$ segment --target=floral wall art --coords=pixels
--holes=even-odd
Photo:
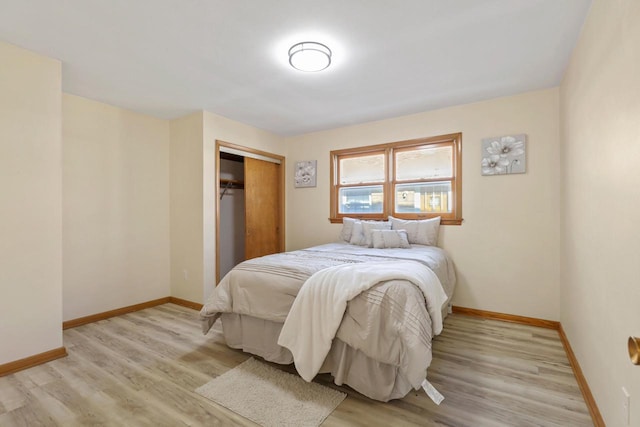
[[[302,161],[296,162],[295,167],[294,183],[295,187],[316,187],[316,167],[317,163],[316,159],[311,161]]]
[[[526,135],[521,134],[487,138],[482,139],[482,175],[503,175],[521,173],[525,173],[526,169]]]

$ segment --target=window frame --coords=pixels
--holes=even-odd
[[[386,220],[389,215],[404,219],[426,219],[440,216],[442,225],[462,225],[462,165],[461,161],[462,145],[462,133],[443,135],[381,144],[330,151],[330,213],[329,222],[334,223],[341,223],[344,217],[348,217],[369,220]],[[452,178],[441,178],[397,181],[396,170],[396,153],[412,149],[446,147],[452,147]],[[431,213],[395,213],[395,186],[398,184],[425,183],[429,182],[451,182],[452,202],[452,210],[448,213],[439,212]],[[339,185],[340,167],[340,159],[384,153],[385,163],[385,177],[384,182],[373,182]],[[352,213],[339,213],[339,194],[342,187],[372,186],[370,185],[383,185],[383,213],[360,214]]]

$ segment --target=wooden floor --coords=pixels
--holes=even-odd
[[[256,426],[250,422],[194,393],[195,389],[247,359],[249,355],[226,347],[219,329],[202,336],[196,311],[170,304],[160,306],[64,331],[64,340],[69,356],[0,379],[0,426],[222,426],[231,425]],[[429,371],[429,380],[446,398],[438,407],[422,391],[411,393],[403,399],[384,404],[370,400],[348,388],[334,386],[329,375],[320,375],[319,382],[347,392],[348,396],[324,423],[323,427],[360,425],[365,426],[539,426],[591,426],[591,420],[556,331],[453,314],[446,319],[444,332],[434,341],[434,360]]]

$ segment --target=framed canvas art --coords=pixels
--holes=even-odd
[[[316,187],[316,169],[317,163],[316,159],[311,161],[300,161],[295,164],[294,184],[296,188],[301,187]]]
[[[482,161],[481,165],[482,175],[503,175],[525,173],[526,169],[526,135],[522,134],[516,135],[509,135],[482,139],[481,147],[482,151],[481,155]]]

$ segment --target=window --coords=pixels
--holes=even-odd
[[[400,218],[411,219],[420,219],[441,216],[443,224],[461,224],[462,220],[461,211],[461,143],[462,133],[335,151],[331,151],[331,222],[341,222],[344,216],[366,219],[385,219],[390,215]]]

